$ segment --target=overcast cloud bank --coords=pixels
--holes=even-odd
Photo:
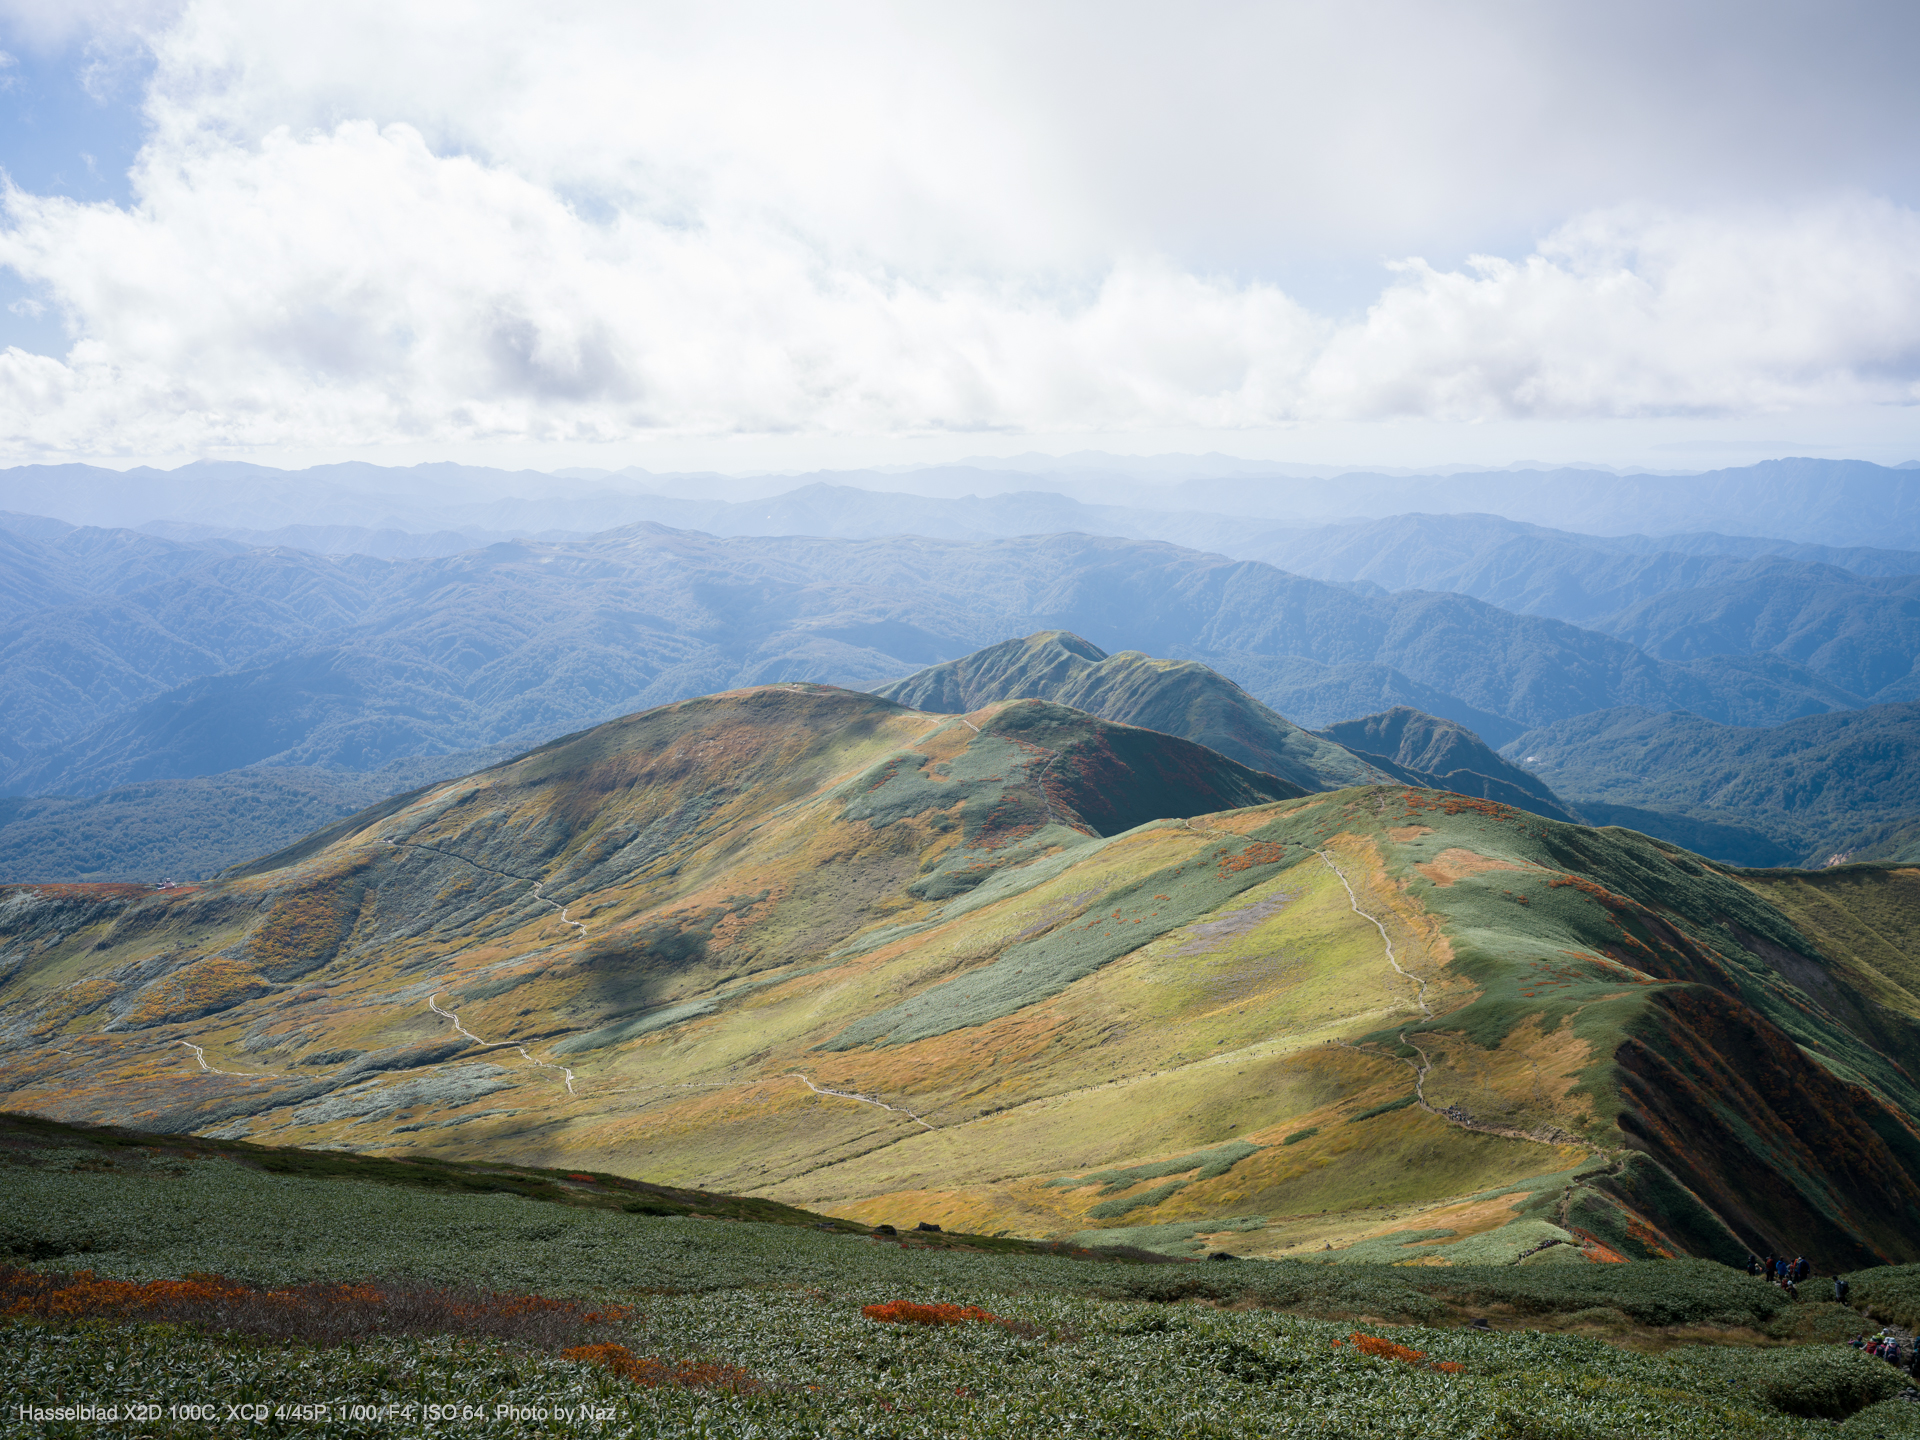
[[[1192,152],[1190,169],[1237,163],[1193,203],[1240,239],[1201,243],[1176,218],[1134,223],[1111,157],[1057,115],[1079,82],[1032,73],[1051,36],[996,56],[1006,16],[933,35],[897,8],[847,5],[812,26],[750,6],[729,29],[690,9],[566,7],[534,31],[511,9],[301,12],[206,3],[127,13],[156,65],[145,105],[151,129],[126,207],[7,189],[0,257],[65,322],[69,351],[0,353],[0,458],[144,455],[341,442],[612,441],[640,432],[833,434],[1251,428],[1297,421],[1759,414],[1920,399],[1920,213],[1858,184],[1745,188],[1682,204],[1672,175],[1628,174],[1588,156],[1610,187],[1508,255],[1430,262],[1405,249],[1368,255],[1382,286],[1366,307],[1301,303],[1287,273],[1318,250],[1417,241],[1380,187],[1398,185],[1443,245],[1466,231],[1445,188],[1389,152],[1423,131],[1416,101],[1258,147]],[[1508,49],[1472,63],[1544,114],[1542,75],[1580,35],[1513,28]],[[1547,173],[1508,138],[1482,155],[1425,156],[1508,227],[1531,219],[1511,194],[1495,206],[1488,167]],[[1415,148],[1492,136],[1498,117],[1465,102]],[[1108,142],[1178,189],[1138,123],[1113,119]],[[1386,62],[1387,82],[1404,69],[1439,7],[1385,7],[1411,27]],[[1434,66],[1466,54],[1472,35],[1433,29]],[[1343,33],[1316,37],[1355,69],[1365,61]],[[1275,184],[1327,214],[1275,212]],[[1229,38],[1211,11],[1192,38],[1219,49]],[[1627,140],[1645,145],[1644,116],[1620,121]],[[1303,125],[1305,110],[1238,121]],[[1148,47],[1153,21],[1117,16]]]

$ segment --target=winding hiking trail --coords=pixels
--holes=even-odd
[[[484,872],[510,879],[526,881],[531,884],[533,898],[557,910],[562,922],[578,930],[584,939],[588,933],[583,923],[571,920],[566,907],[542,894],[543,880],[499,870],[452,851],[414,841],[396,841],[389,837],[383,837],[387,846],[396,850],[404,847],[427,851],[460,861]],[[503,1045],[511,1045],[529,1064],[562,1072],[569,1095],[577,1095],[574,1071],[568,1067],[538,1060],[524,1046],[514,1042],[491,1042]],[[428,1000],[429,1009],[450,1021],[455,1032],[484,1046],[490,1044],[461,1025],[456,1012],[447,1011],[437,1005],[438,990]]]
[[[1422,1110],[1454,1126],[1471,1131],[1541,1144],[1582,1146],[1598,1154],[1612,1154],[1603,1148],[1553,1126],[1543,1126],[1532,1132],[1462,1117],[1430,1103],[1424,1093],[1424,1083],[1435,1062],[1427,1051],[1409,1039],[1404,1028],[1398,1035],[1399,1042],[1419,1055],[1421,1063],[1417,1066],[1403,1055],[1393,1056],[1414,1072],[1416,1102]],[[1315,850],[1316,854],[1341,881],[1348,894],[1352,911],[1375,925],[1381,936],[1387,960],[1394,970],[1418,986],[1418,1001],[1425,1018],[1433,1019],[1433,1012],[1426,998],[1427,982],[1421,977],[1404,969],[1397,961],[1390,938],[1382,921],[1359,907],[1356,894],[1345,876],[1325,851]],[[1380,1053],[1341,1039],[1336,1044],[1368,1054]]]
[[[569,916],[568,907],[550,899],[542,893],[544,880],[500,870],[473,860],[469,857],[438,847],[411,840],[397,841],[383,836],[385,845],[393,849],[409,848],[427,851],[460,861],[484,872],[510,879],[525,881],[532,885],[532,897],[558,911],[561,922],[578,930],[582,938],[586,938],[589,933],[582,922],[574,921]]]
[[[437,997],[440,992],[436,991],[429,999],[428,1005],[433,1012],[449,1020],[455,1032],[483,1046],[491,1044],[510,1045],[530,1064],[559,1071],[564,1075],[568,1095],[576,1095],[574,1071],[567,1067],[538,1060],[522,1045],[515,1042],[487,1042],[463,1026],[459,1020],[457,1013],[448,1011],[438,1006]]]
[[[1360,908],[1353,888],[1345,876],[1325,851],[1314,851],[1342,883],[1348,894],[1352,911],[1374,924],[1383,941],[1387,960],[1395,971],[1418,986],[1417,999],[1424,1016],[1429,1019],[1434,1015],[1426,998],[1427,983],[1423,978],[1404,969],[1397,961],[1390,937],[1383,923],[1376,917]]]
[[[848,1099],[875,1106],[905,1116],[930,1131],[936,1131],[935,1127],[915,1113],[885,1103],[877,1098],[853,1092],[841,1091],[818,1086],[807,1076],[800,1072],[789,1072],[780,1078],[798,1078],[816,1094]]]
[[[1593,1142],[1550,1125],[1543,1125],[1530,1132],[1509,1126],[1496,1125],[1434,1106],[1424,1094],[1424,1081],[1435,1063],[1427,1051],[1409,1039],[1403,1029],[1397,1037],[1401,1043],[1420,1056],[1421,1063],[1417,1066],[1403,1055],[1386,1055],[1368,1045],[1339,1040],[1331,1043],[1371,1056],[1398,1060],[1414,1073],[1416,1102],[1420,1109],[1455,1127],[1474,1132],[1545,1145],[1582,1147],[1597,1155],[1617,1158],[1614,1152]]]
[[[533,882],[533,897],[557,909],[561,922],[578,930],[583,940],[588,934],[585,924],[569,919],[568,907],[545,897],[541,892],[544,881],[537,880]]]
[[[202,1071],[211,1074],[250,1079],[261,1078],[279,1078],[271,1072],[236,1072],[219,1069],[210,1065],[206,1060],[203,1047],[183,1039],[174,1043],[192,1050]]]

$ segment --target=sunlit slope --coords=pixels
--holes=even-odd
[[[1920,909],[1912,871],[1864,871],[1883,913],[1863,933],[1802,919],[1804,877],[1726,871],[1630,832],[1587,830],[1462,796],[1385,786],[1307,795],[1191,743],[1032,700],[937,716],[824,686],[744,690],[629,717],[459,782],[400,797],[226,880],[182,896],[39,887],[6,897],[0,1039],[9,1108],[302,1144],[582,1166],[868,1219],[1258,1253],[1440,1261],[1564,1257],[1785,1250],[1829,1263],[1920,1255],[1914,1028],[1900,967],[1871,948]]]

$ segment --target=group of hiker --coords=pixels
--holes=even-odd
[[[1864,1353],[1884,1360],[1895,1367],[1905,1369],[1914,1374],[1920,1374],[1920,1341],[1911,1342],[1903,1348],[1898,1338],[1890,1335],[1884,1330],[1872,1337],[1856,1337],[1850,1344]]]
[[[1771,1256],[1763,1257],[1750,1253],[1747,1268],[1748,1273],[1761,1276],[1784,1290],[1790,1298],[1797,1299],[1797,1285],[1812,1276],[1812,1263],[1803,1256],[1791,1259]],[[1836,1299],[1844,1302],[1844,1279],[1835,1277]]]
[[[1883,1329],[1872,1337],[1856,1336],[1850,1343],[1865,1354],[1882,1359],[1920,1379],[1920,1338],[1916,1338],[1903,1345],[1899,1337]],[[1797,1284],[1812,1276],[1812,1265],[1805,1257],[1785,1258],[1750,1254],[1746,1269],[1749,1274],[1760,1276],[1781,1287],[1789,1297],[1797,1299]],[[1840,1305],[1848,1305],[1850,1284],[1845,1276],[1833,1276],[1833,1300]]]

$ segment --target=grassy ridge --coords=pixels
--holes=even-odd
[[[568,1208],[652,1217],[681,1217],[803,1227],[843,1235],[872,1235],[875,1227],[758,1197],[715,1193],[656,1184],[617,1175],[496,1162],[465,1163],[428,1156],[399,1159],[296,1147],[273,1147],[197,1136],[157,1135],[110,1127],[69,1125],[36,1116],[0,1112],[0,1158],[43,1171],[51,1155],[66,1172],[118,1178],[184,1174],[203,1161],[225,1160],[245,1171],[297,1181],[343,1181],[392,1186],[438,1196],[505,1196]],[[1072,1246],[935,1229],[913,1232],[906,1243],[918,1249],[966,1249],[1005,1254],[1102,1259],[1127,1263],[1165,1263],[1166,1257],[1121,1246]],[[31,1218],[0,1218],[0,1254],[42,1260],[92,1251],[93,1239],[75,1249],[71,1234],[57,1239],[46,1214]],[[99,1198],[92,1183],[68,1191],[61,1204],[64,1214],[84,1215]],[[272,1224],[290,1224],[290,1216],[277,1214]],[[257,1193],[271,1197],[279,1193],[269,1186]]]

